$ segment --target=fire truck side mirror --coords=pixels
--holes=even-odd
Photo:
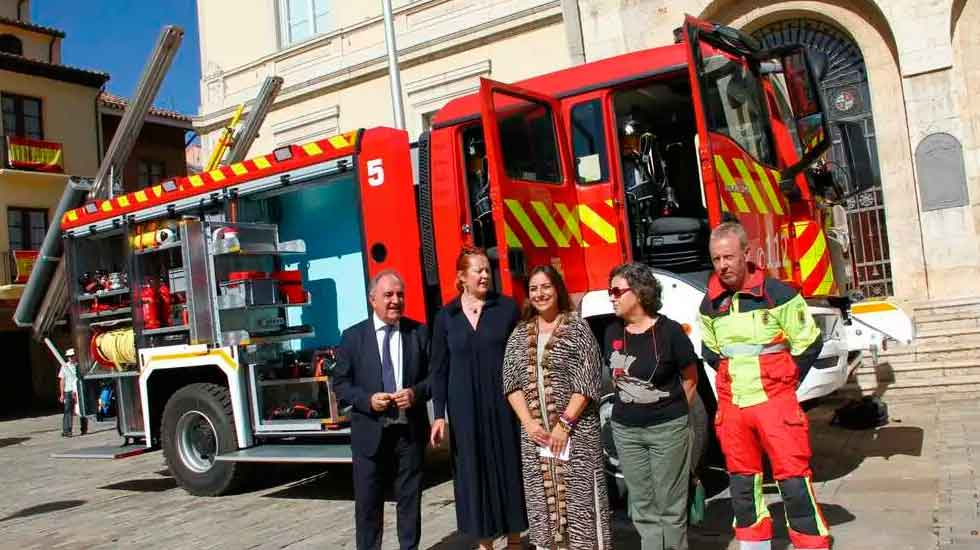
[[[842,185],[848,195],[864,191],[878,184],[878,177],[874,170],[867,141],[862,124],[858,122],[845,121],[837,123],[841,138],[841,148],[845,158],[842,159],[848,168],[846,175],[846,181]]]

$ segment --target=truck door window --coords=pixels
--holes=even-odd
[[[549,183],[561,183],[562,179],[556,134],[552,121],[554,116],[549,106],[533,102],[498,92],[494,94],[495,115],[498,123],[504,168],[509,178],[527,181]]]
[[[793,141],[794,148],[799,156],[803,156],[803,150],[797,128],[795,118],[787,96],[785,77],[781,72],[768,75],[774,91],[775,101],[779,116],[782,120]]]
[[[609,171],[601,102],[596,99],[573,106],[571,111],[572,133],[572,144],[575,161],[577,181],[584,184],[600,182],[608,180]]]
[[[705,97],[707,119],[709,130],[726,135],[731,138],[758,161],[771,166],[777,166],[768,125],[768,117],[758,78],[747,66],[722,54],[715,54],[703,60],[704,69],[702,84]]]

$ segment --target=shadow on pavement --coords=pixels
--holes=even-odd
[[[15,445],[22,443],[31,439],[30,437],[14,437],[10,438],[4,438],[0,439],[0,448]]]
[[[81,500],[66,500],[64,501],[55,501],[22,509],[1,519],[0,522],[4,522],[9,520],[33,516],[53,512],[74,508],[82,505],[87,501]]]
[[[854,398],[860,398],[855,393],[837,394],[833,400],[828,400],[809,412],[811,430],[811,445],[813,452],[811,463],[814,482],[829,481],[843,477],[857,469],[866,458],[882,458],[889,459],[894,456],[901,455],[918,457],[922,455],[924,440],[924,430],[916,426],[902,426],[902,419],[893,415],[886,426],[863,430],[850,430],[831,424],[834,410]]]
[[[151,493],[162,492],[177,488],[177,483],[172,477],[166,477],[155,479],[139,479],[129,480],[99,487],[101,489]]]
[[[339,501],[354,501],[352,465],[346,464],[338,464],[327,467],[319,466],[289,466],[281,465],[277,468],[272,465],[263,465],[261,479],[252,485],[249,490],[268,488],[289,482],[289,486],[263,496],[267,498],[313,499]],[[427,455],[424,467],[424,490],[443,483],[451,479],[451,468],[448,453],[437,451]],[[388,490],[387,499],[393,500],[392,489]],[[273,468],[273,472],[266,472],[265,468]]]
[[[476,547],[478,541],[474,538],[457,531],[455,531],[434,545],[427,547],[426,550],[468,550]],[[522,540],[522,548],[535,548],[529,542],[526,535]],[[503,543],[498,541],[498,545]]]

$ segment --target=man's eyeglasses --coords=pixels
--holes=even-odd
[[[626,293],[632,291],[632,289],[628,288],[610,287],[608,290],[608,295],[612,298],[618,299]]]

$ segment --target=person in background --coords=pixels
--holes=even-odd
[[[520,435],[517,419],[504,397],[502,368],[504,352],[508,337],[521,316],[515,301],[490,291],[490,266],[488,257],[482,249],[465,248],[457,258],[457,287],[459,296],[444,306],[435,319],[432,332],[433,403],[435,420],[432,426],[430,440],[433,446],[439,446],[445,437],[447,412],[452,423],[450,431],[457,527],[465,534],[478,538],[481,549],[491,550],[495,538],[507,534],[509,548],[520,548],[521,534],[527,527],[520,458]]]
[[[790,538],[795,549],[830,549],[830,533],[814,495],[809,464],[811,454],[807,419],[796,398],[796,389],[817,358],[822,346],[821,334],[803,298],[795,289],[780,281],[766,276],[763,270],[749,261],[748,239],[744,228],[736,222],[725,222],[716,227],[710,237],[709,250],[714,269],[700,308],[700,322],[702,329],[702,358],[719,372],[716,379],[718,402],[715,424],[730,476],[731,501],[734,511],[735,536],[742,550],[767,550],[771,548],[772,522],[762,491],[763,468],[762,453],[767,454],[785,506]]]
[[[62,437],[72,437],[73,423],[73,417],[78,397],[79,382],[77,369],[78,365],[73,348],[69,348],[65,354],[66,361],[61,367],[58,375],[59,381],[59,400],[63,405],[63,414]],[[80,413],[79,415],[80,435],[85,435],[88,430],[88,418]]]
[[[563,279],[553,266],[536,267],[530,273],[522,320],[510,336],[504,358],[504,392],[523,426],[522,451],[524,484],[530,529],[530,542],[538,548],[589,550],[611,548],[609,504],[604,471],[598,410],[602,372],[599,347],[588,324],[576,314]],[[541,456],[542,449],[550,450],[550,456]]]
[[[688,548],[687,533],[688,495],[690,475],[690,405],[696,397],[698,359],[691,343],[680,324],[660,313],[662,289],[651,268],[638,262],[615,267],[610,274],[609,293],[618,320],[607,327],[604,343],[615,389],[615,395],[611,419],[614,440],[627,488],[632,521],[640,535],[643,550],[684,550]]]
[[[368,299],[372,310],[370,318],[345,330],[342,336],[333,378],[335,393],[342,400],[352,404],[351,440],[355,499],[356,546],[358,550],[378,550],[382,547],[384,497],[386,488],[394,482],[397,505],[397,530],[400,550],[418,549],[421,533],[421,502],[423,458],[429,431],[426,403],[431,394],[428,376],[428,333],[424,325],[403,316],[404,304],[404,282],[397,272],[385,269],[370,280]]]

